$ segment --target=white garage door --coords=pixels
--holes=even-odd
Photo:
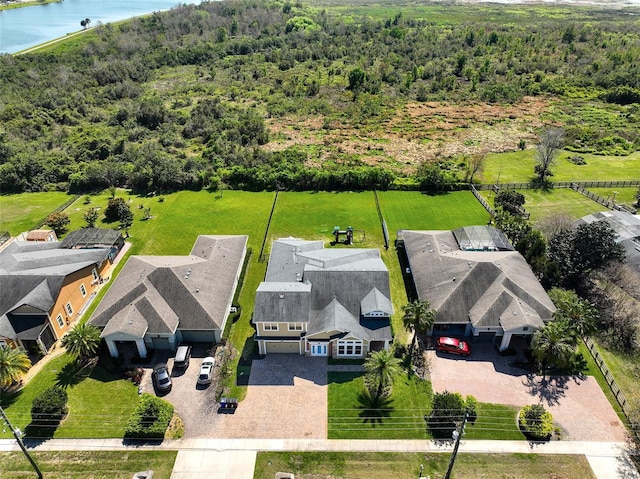
[[[298,342],[266,342],[266,349],[267,353],[291,353],[300,354],[300,349],[299,351],[300,346]]]

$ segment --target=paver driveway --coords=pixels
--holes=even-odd
[[[292,438],[325,439],[327,435],[327,358],[317,358],[283,354],[271,354],[262,359],[253,361],[247,394],[246,398],[239,404],[235,414],[219,414],[212,437],[288,439]]]
[[[524,370],[509,366],[510,362],[514,361],[514,357],[503,357],[496,355],[493,345],[473,344],[471,356],[465,359],[444,353],[427,352],[430,363],[432,384],[435,392],[449,391],[474,396],[480,401],[485,402],[521,406],[541,402],[552,414],[556,422],[560,424],[567,434],[566,439],[588,441],[624,441],[626,437],[626,430],[593,377],[580,378],[571,376],[554,378],[545,380],[539,376],[529,375]]]

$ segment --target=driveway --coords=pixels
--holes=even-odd
[[[555,377],[546,380],[509,364],[515,361],[515,357],[497,355],[492,345],[472,344],[472,354],[467,358],[457,357],[451,354],[428,351],[432,385],[435,392],[449,391],[474,396],[480,401],[485,402],[521,406],[541,402],[552,414],[555,421],[564,429],[567,440],[586,441],[626,441],[626,430],[593,377],[581,377],[571,376]]]
[[[292,354],[270,354],[263,359],[253,361],[246,398],[239,404],[235,414],[217,414],[216,430],[211,436],[223,438],[327,439],[327,358],[304,357]]]
[[[192,354],[189,367],[185,370],[174,368],[173,362],[175,352],[156,351],[153,360],[149,365],[144,367],[145,371],[141,385],[142,391],[156,394],[174,405],[175,411],[184,423],[184,436],[188,438],[205,437],[214,437],[214,432],[216,402],[215,397],[215,385],[203,386],[196,384],[202,359],[208,355],[205,345],[193,345]],[[165,394],[155,392],[152,380],[152,369],[154,365],[162,362],[166,362],[170,372],[173,385],[171,391]]]

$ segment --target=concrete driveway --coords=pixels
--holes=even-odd
[[[253,361],[247,394],[246,398],[239,404],[235,414],[217,414],[218,419],[213,436],[222,438],[325,439],[327,435],[327,358],[304,357],[292,354],[271,354],[262,359]]]
[[[570,376],[556,377],[547,380],[510,365],[516,359],[512,356],[498,356],[493,345],[479,344],[472,344],[472,354],[467,359],[431,350],[427,352],[430,364],[432,385],[435,392],[450,391],[475,396],[479,401],[517,406],[523,406],[528,404],[541,403],[551,412],[555,420],[565,431],[566,435],[565,439],[581,441],[625,441],[627,435],[624,427],[593,377],[581,377]]]
[[[174,352],[166,352],[156,351],[153,360],[146,368],[142,383],[142,391],[156,394],[174,405],[175,411],[184,423],[184,438],[214,437],[216,413],[215,385],[203,386],[196,384],[202,360],[208,355],[205,345],[193,345],[192,354],[189,367],[185,370],[174,368]],[[154,364],[165,362],[169,368],[173,385],[171,391],[167,393],[155,392],[152,380],[152,371]]]

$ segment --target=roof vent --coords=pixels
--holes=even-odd
[[[279,294],[279,298],[282,299],[286,298],[285,297],[285,295],[283,294]]]

